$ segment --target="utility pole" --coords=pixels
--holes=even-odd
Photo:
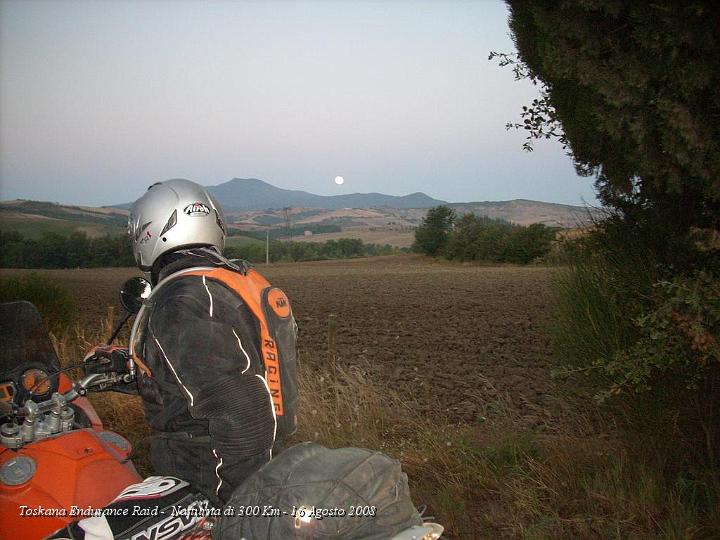
[[[266,265],[269,265],[270,261],[269,248],[269,230],[270,229],[266,230]]]
[[[284,207],[283,210],[289,240],[292,241],[292,234],[291,211],[291,207]]]

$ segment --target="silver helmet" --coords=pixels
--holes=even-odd
[[[185,247],[200,246],[215,246],[221,253],[224,247],[226,230],[224,215],[220,206],[204,187],[188,180],[174,179],[153,184],[144,195],[132,205],[128,221],[128,231],[137,265],[144,271],[150,271],[154,263],[162,254]]]

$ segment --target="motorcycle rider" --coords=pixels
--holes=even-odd
[[[295,427],[297,391],[295,361],[296,326],[286,296],[246,264],[235,264],[222,256],[226,225],[219,205],[203,187],[185,180],[173,180],[155,184],[131,207],[129,229],[137,266],[149,274],[154,288],[137,315],[130,340],[138,390],[143,399],[147,420],[155,432],[151,446],[151,461],[158,475],[127,487],[98,514],[69,524],[51,537],[58,539],[104,540],[110,538],[241,538],[311,537],[314,531],[329,538],[437,538],[443,527],[425,523],[410,499],[407,479],[398,462],[371,450],[348,448],[331,451],[310,443],[297,445],[260,470]],[[365,508],[368,512],[362,520],[353,514],[324,519],[290,515],[298,499],[343,508]],[[284,514],[261,517],[231,510],[247,504],[260,507],[282,506]],[[110,363],[113,370],[125,362],[119,359]]]
[[[128,230],[138,268],[149,274],[154,290],[134,323],[131,350],[137,369],[137,383],[149,425],[154,431],[149,454],[156,474],[175,476],[188,481],[216,503],[226,501],[241,482],[268,461],[295,428],[296,377],[295,370],[295,348],[296,326],[286,297],[246,263],[235,264],[222,255],[227,228],[221,207],[204,187],[187,180],[178,179],[155,183],[131,207]]]

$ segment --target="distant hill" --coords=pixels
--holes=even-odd
[[[220,201],[226,211],[253,210],[259,210],[288,207],[317,208],[329,209],[382,207],[397,208],[429,208],[445,202],[432,198],[423,193],[418,192],[404,196],[394,196],[377,193],[357,193],[345,195],[325,196],[318,195],[298,190],[289,190],[276,187],[259,179],[240,179],[236,178],[220,185],[208,187],[209,191]]]
[[[364,240],[403,246],[410,245],[414,236],[414,230],[421,222],[430,207],[447,203],[460,214],[468,213],[502,219],[522,225],[537,223],[566,228],[572,228],[586,224],[590,215],[589,210],[582,207],[520,199],[510,201],[449,203],[418,193],[400,197],[376,193],[329,196],[320,196],[303,191],[282,189],[257,179],[236,179],[209,188],[225,209],[231,230],[236,235],[241,235],[243,230],[287,229],[288,221],[292,228],[302,233],[302,240],[318,241],[342,237],[356,237]],[[45,232],[61,233],[84,232],[90,236],[109,234],[121,234],[125,232],[129,204],[112,207],[95,208],[25,200],[0,201],[0,229],[7,231],[15,230],[29,238],[36,238]],[[286,207],[292,208],[288,214],[282,210]]]
[[[124,234],[127,226],[127,210],[112,208],[98,208],[57,204],[56,203],[24,200],[0,201],[0,230],[20,232],[25,238],[36,238],[46,232],[53,232],[61,234],[69,234],[73,232],[83,232],[91,237],[109,234]]]
[[[573,228],[582,226],[590,221],[590,217],[597,214],[597,210],[583,207],[521,199],[506,201],[492,201],[461,203],[452,203],[448,205],[453,208],[460,214],[471,213],[497,219],[501,219],[522,225],[527,225],[535,223],[540,223],[550,226],[559,226],[565,228]]]
[[[216,186],[208,186],[208,190],[218,199],[226,212],[231,212],[276,209],[287,207],[330,209],[385,207],[402,209],[411,208],[428,208],[446,203],[445,201],[434,199],[423,193],[418,192],[403,196],[394,196],[377,193],[357,193],[345,195],[326,196],[318,195],[299,190],[290,190],[277,187],[258,179],[242,179],[236,178]],[[129,209],[132,203],[125,203],[111,206],[112,208]]]
[[[427,212],[428,208],[394,208],[386,207],[329,209],[306,208],[294,206],[287,216],[281,209],[234,211],[226,211],[230,221],[237,228],[263,229],[267,227],[286,227],[287,218],[293,226],[299,227],[313,225],[337,225],[342,227],[343,231],[354,229],[409,231],[420,224]],[[518,199],[509,201],[496,201],[461,203],[445,203],[461,214],[470,213],[508,221],[522,225],[537,223],[566,228],[572,228],[586,224],[591,213],[596,214],[595,210],[577,206]]]
[[[403,196],[392,196],[379,193],[358,193],[345,195],[323,196],[299,190],[282,189],[258,179],[236,179],[208,188],[221,204],[226,213],[234,217],[236,221],[263,226],[276,225],[285,220],[280,210],[288,206],[296,211],[301,209],[306,213],[319,214],[309,221],[318,222],[331,218],[336,222],[342,218],[338,213],[349,212],[349,209],[385,209],[380,213],[392,215],[375,221],[370,226],[377,226],[382,219],[395,217],[405,221],[404,225],[418,224],[428,208],[445,203],[457,210],[460,214],[472,212],[479,215],[502,219],[523,225],[538,223],[571,228],[586,222],[592,210],[577,206],[520,199],[505,201],[495,201],[450,203],[430,197],[422,192],[418,192]],[[362,219],[347,215],[355,225],[361,225]],[[130,208],[129,202],[112,208]],[[332,216],[321,215],[332,212]]]

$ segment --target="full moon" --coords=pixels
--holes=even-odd
[[[344,182],[344,178],[341,176],[336,176],[334,180],[337,185],[342,185]]]

